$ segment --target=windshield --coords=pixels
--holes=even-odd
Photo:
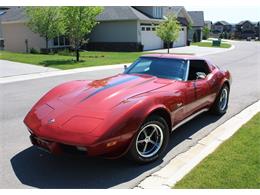
[[[132,64],[125,72],[125,74],[146,74],[162,78],[177,80],[185,80],[185,78],[187,67],[187,61],[180,59],[169,59],[165,58],[147,57],[141,57]]]

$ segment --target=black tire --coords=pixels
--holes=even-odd
[[[229,94],[230,90],[227,84],[224,84],[224,85],[221,89],[211,109],[211,112],[216,115],[221,115],[225,114],[228,108],[229,98]],[[221,104],[221,97],[223,93],[226,93],[223,91],[226,91],[227,95],[227,99],[225,105],[224,107],[224,104]]]
[[[168,144],[170,134],[169,132],[169,128],[164,118],[160,116],[154,115],[153,115],[146,119],[146,120],[140,128],[133,140],[129,150],[126,156],[129,159],[137,163],[144,164],[152,162],[159,158],[165,150]],[[151,139],[152,138],[159,140],[161,144],[157,144],[161,146],[157,148],[154,151],[150,149],[152,151],[151,154],[147,153],[147,158],[146,156],[142,156],[140,153],[139,147],[143,147],[142,146],[142,144],[146,144],[148,149],[148,147],[153,148],[158,147],[150,144],[150,142],[139,143],[140,145],[138,145],[137,141],[140,141],[140,139],[142,135],[140,134],[145,130],[143,129],[147,129],[145,131],[150,131]],[[156,130],[156,134],[152,133],[151,133],[153,130],[148,129],[156,127],[160,127]],[[161,139],[160,133],[161,133],[163,137]],[[145,140],[146,139],[141,140],[141,141]],[[153,156],[149,156],[148,155],[152,155]],[[152,153],[155,152],[154,154]]]

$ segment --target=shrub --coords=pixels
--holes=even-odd
[[[48,48],[41,48],[40,51],[41,54],[48,54],[52,51]]]
[[[34,48],[30,48],[30,53],[33,54],[39,54],[39,51]]]

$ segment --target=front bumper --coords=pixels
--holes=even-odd
[[[117,158],[124,154],[128,147],[131,141],[132,135],[130,135],[130,134],[117,137],[95,144],[82,146],[83,145],[76,145],[72,143],[70,144],[64,143],[57,141],[50,140],[42,137],[36,136],[35,134],[31,134],[30,139],[32,144],[40,149],[52,154],[59,155],[80,156],[92,157],[95,156],[102,156],[112,158]]]
[[[85,147],[69,145],[48,140],[40,138],[34,135],[30,135],[30,140],[32,144],[40,149],[53,154],[60,155],[76,155],[87,156],[88,154],[87,148]]]

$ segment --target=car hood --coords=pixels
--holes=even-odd
[[[90,133],[94,136],[100,136],[103,131],[94,131],[98,126],[102,126],[104,120],[112,114],[111,110],[122,102],[132,97],[159,89],[174,82],[174,81],[159,78],[147,75],[138,75],[120,74],[115,76],[99,80],[91,81],[75,81],[58,86],[43,97],[32,109],[26,116],[24,121],[28,128],[35,134],[39,136],[61,139],[61,137],[69,135],[71,137],[85,133]]]
[[[57,97],[56,101],[57,100],[63,103],[68,106],[71,106],[84,109],[88,108],[89,109],[108,111],[109,110],[123,101],[128,99],[134,96],[149,92],[163,87],[172,83],[173,81],[165,79],[159,79],[159,78],[147,75],[138,75],[120,74],[115,76],[93,81],[86,84],[82,81],[84,84],[80,87],[78,87],[73,90],[68,91],[68,92]]]

